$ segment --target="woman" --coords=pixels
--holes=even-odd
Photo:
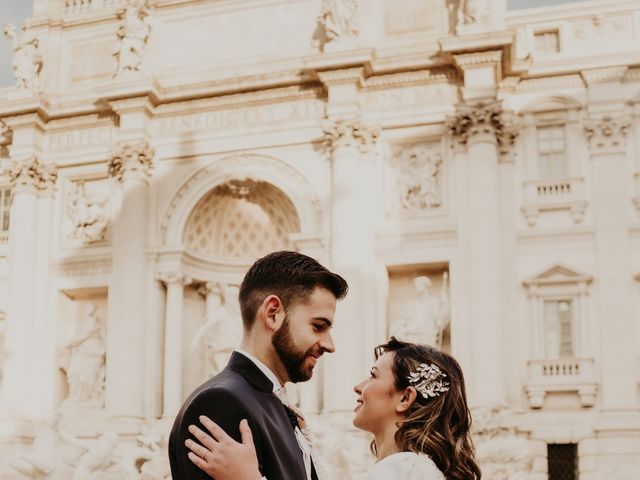
[[[378,462],[365,476],[365,480],[380,480],[392,478],[402,480],[479,480],[482,474],[475,460],[470,433],[471,416],[467,406],[463,375],[460,366],[453,357],[432,347],[398,341],[392,337],[388,343],[378,346],[375,350],[376,361],[367,379],[354,387],[357,401],[353,423],[356,427],[373,434],[372,450]],[[237,443],[206,417],[200,419],[213,438],[192,425],[190,430],[210,452],[204,461],[201,457],[202,447],[191,441],[186,444],[192,451],[188,456],[198,467],[217,480],[261,480],[250,429],[244,419],[241,424],[242,443]]]

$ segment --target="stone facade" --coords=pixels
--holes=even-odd
[[[352,388],[367,373],[374,347],[399,330],[452,351],[465,369],[480,459],[491,478],[546,480],[548,444],[576,444],[580,480],[636,479],[640,454],[640,88],[640,6],[630,0],[601,0],[508,13],[504,1],[386,0],[37,0],[26,31],[3,30],[13,44],[16,87],[0,89],[0,161],[5,172],[0,188],[11,189],[10,224],[0,236],[0,336],[3,342],[0,410],[0,478],[167,478],[166,433],[184,397],[218,367],[238,336],[232,325],[239,312],[228,302],[251,261],[267,251],[285,248],[306,252],[345,275],[351,285],[349,297],[339,305],[334,333],[337,352],[324,358],[311,381],[290,391],[313,424],[327,471],[335,478],[357,478],[371,462],[366,437],[351,426]]]

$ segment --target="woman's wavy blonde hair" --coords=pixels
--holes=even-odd
[[[434,397],[424,398],[418,391],[416,400],[407,411],[403,420],[399,421],[395,439],[400,450],[426,454],[430,457],[448,480],[481,480],[481,471],[476,461],[474,448],[470,433],[471,417],[467,404],[463,374],[460,365],[453,357],[430,346],[403,342],[393,337],[386,343],[375,348],[376,359],[388,351],[393,353],[393,372],[395,379],[395,387],[399,392],[411,386],[409,379],[411,373],[416,372],[421,364],[436,364],[445,375],[450,389]],[[375,445],[371,446],[375,454]]]

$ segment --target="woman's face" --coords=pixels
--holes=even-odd
[[[355,413],[353,424],[358,428],[375,434],[398,420],[399,414],[396,409],[402,397],[402,392],[395,389],[395,380],[392,368],[393,359],[395,354],[391,352],[387,352],[378,358],[371,370],[368,378],[354,387],[354,391],[357,395]]]

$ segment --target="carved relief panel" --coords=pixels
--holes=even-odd
[[[425,143],[401,144],[392,147],[391,154],[387,159],[387,212],[392,216],[420,216],[439,211],[445,202],[444,159],[440,142]]]
[[[109,237],[109,181],[105,178],[91,179],[73,179],[65,182],[62,200],[63,204],[62,213],[62,243],[68,246],[84,246],[108,243]]]

